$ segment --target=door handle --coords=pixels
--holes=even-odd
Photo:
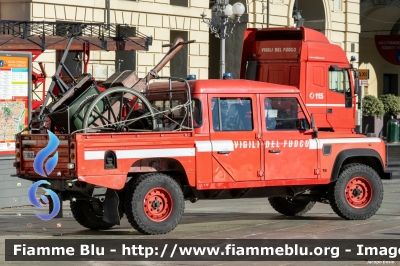
[[[231,152],[229,151],[218,151],[218,154],[228,154]]]
[[[279,153],[282,151],[280,150],[269,150],[269,153]]]

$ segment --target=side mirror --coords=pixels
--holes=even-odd
[[[311,114],[311,128],[314,129],[315,127],[315,123],[313,114]]]
[[[310,126],[307,120],[308,119],[302,118],[304,119],[298,119],[296,122],[297,129],[302,130],[309,130],[310,128]]]
[[[356,71],[354,71],[354,75],[355,79],[354,78],[355,83],[354,94],[357,94],[357,96],[360,92],[359,77],[359,73],[356,69]]]

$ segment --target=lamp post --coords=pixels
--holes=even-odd
[[[212,9],[214,16],[210,19],[206,19],[206,13],[201,14],[202,22],[206,23],[210,29],[212,33],[214,33],[216,38],[220,38],[220,78],[222,79],[225,72],[225,39],[232,33],[234,28],[236,24],[240,22],[240,16],[245,12],[245,7],[242,3],[238,2],[233,5],[233,6],[229,4],[229,0],[216,0],[214,5]]]
[[[106,8],[105,13],[105,20],[107,23],[107,29],[111,28],[110,27],[110,0],[105,0],[105,4]]]

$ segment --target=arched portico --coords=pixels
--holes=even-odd
[[[310,28],[317,30],[325,34],[329,38],[329,34],[331,27],[331,22],[329,2],[328,0],[298,0],[298,6],[301,11],[301,15],[305,20],[304,26]],[[293,23],[292,13],[295,7],[296,0],[290,0],[287,16],[288,20],[288,26],[293,26],[294,22]]]
[[[386,38],[395,40],[398,37],[400,29],[400,1],[382,1],[366,0],[361,3],[360,12],[360,22],[361,26],[360,41],[360,60],[359,69],[369,69],[369,75],[368,86],[364,86],[364,94],[370,94],[378,96],[382,94],[391,94],[400,95],[399,86],[399,81],[400,69],[394,56],[385,59],[379,51],[375,39]],[[390,35],[387,37],[381,37],[386,35]]]

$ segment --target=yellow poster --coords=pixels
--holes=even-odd
[[[6,153],[14,151],[15,147],[15,134],[23,130],[28,125],[28,97],[30,88],[29,83],[30,68],[29,67],[29,57],[11,56],[0,56],[0,153]]]

